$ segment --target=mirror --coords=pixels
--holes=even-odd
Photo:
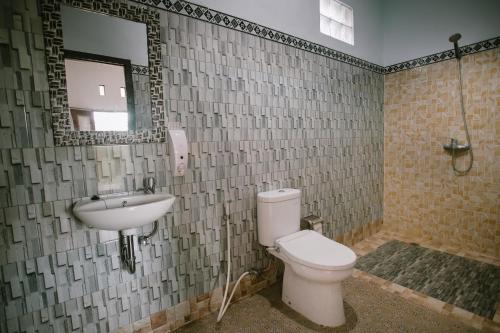
[[[126,131],[138,128],[151,128],[151,111],[147,108],[149,99],[149,89],[141,90],[149,85],[149,77],[140,73],[134,74],[135,79],[132,78],[132,67],[147,67],[148,63],[147,46],[147,29],[146,24],[105,15],[63,5],[61,13],[68,98],[68,106],[70,110],[71,124],[74,130],[85,131]],[[134,103],[136,91],[140,102],[137,107]],[[139,80],[138,75],[144,76]]]
[[[43,0],[42,10],[54,129],[55,145],[107,144],[112,143],[159,142],[164,140],[164,125],[165,117],[163,111],[159,31],[159,14],[153,10],[146,7],[140,8],[118,1],[114,3],[106,3],[96,0]]]

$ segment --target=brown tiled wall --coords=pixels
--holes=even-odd
[[[462,142],[466,141],[460,111],[458,81],[458,67],[455,59],[385,76],[384,107],[384,226],[407,234],[411,234],[464,249],[500,256],[500,48],[462,57],[464,81],[465,106],[474,152],[474,165],[470,173],[464,176],[455,176],[451,164],[451,158],[442,148],[442,144],[449,142],[451,136]],[[458,165],[461,169],[466,167],[467,157],[460,157]]]

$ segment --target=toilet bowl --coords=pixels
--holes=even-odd
[[[267,251],[283,261],[285,265],[285,269],[283,281],[282,301],[296,311],[315,323],[326,326],[333,327],[339,326],[345,323],[341,282],[352,274],[353,268],[356,261],[356,254],[347,247],[311,230],[300,231],[300,191],[293,189],[282,189],[258,194],[258,226],[259,242],[267,247]]]
[[[345,324],[345,318],[341,285],[341,281],[351,276],[356,259],[356,256],[352,250],[345,246],[329,239],[312,230],[304,230],[282,238],[278,239],[274,248],[268,248],[269,252],[283,261],[285,265],[285,271],[283,281],[282,300],[286,304],[312,321],[318,324],[331,327],[339,326]]]

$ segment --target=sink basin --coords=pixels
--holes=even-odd
[[[115,231],[136,228],[151,223],[166,214],[175,201],[174,195],[163,193],[157,194],[143,194],[121,195],[111,196],[95,200],[89,199],[84,199],[79,201],[74,205],[73,210],[74,215],[85,224],[99,229]]]

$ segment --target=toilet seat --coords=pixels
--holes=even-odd
[[[292,260],[305,266],[323,270],[342,270],[352,268],[356,261],[356,255],[351,249],[324,236],[312,230],[303,230],[278,239],[276,242],[280,252]]]

